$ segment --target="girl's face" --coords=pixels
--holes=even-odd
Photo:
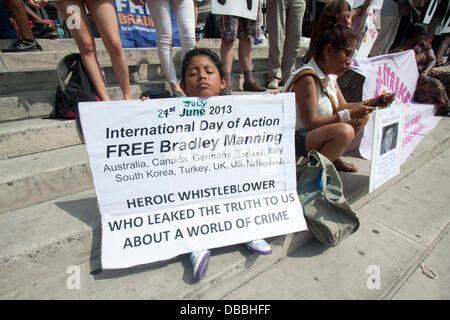
[[[356,39],[352,41],[348,41],[350,42],[344,46],[337,48],[332,47],[333,49],[333,53],[330,60],[330,65],[335,69],[331,73],[335,74],[339,74],[346,71],[351,67],[352,59],[357,44]]]
[[[219,70],[209,56],[205,55],[198,55],[191,58],[189,65],[185,73],[185,81],[180,83],[182,89],[186,92],[188,96],[206,98],[219,95],[220,91],[226,87],[226,79],[221,79]]]

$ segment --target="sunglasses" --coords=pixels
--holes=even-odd
[[[344,51],[345,55],[347,59],[353,58],[354,54],[355,56],[355,51],[352,51],[339,47],[336,48],[339,49],[343,51]]]

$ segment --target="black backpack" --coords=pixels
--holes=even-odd
[[[78,115],[78,103],[80,102],[101,101],[86,73],[81,60],[80,54],[75,53],[66,56],[59,62],[57,68],[58,84],[56,92],[56,97],[54,109],[48,118],[55,119],[75,119]]]

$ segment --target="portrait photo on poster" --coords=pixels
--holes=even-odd
[[[383,126],[382,133],[382,138],[381,142],[380,155],[382,155],[387,152],[396,148],[397,144],[398,128],[398,122],[397,122],[384,127]]]

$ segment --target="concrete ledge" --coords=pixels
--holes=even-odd
[[[45,90],[22,92],[10,95],[0,96],[0,122],[29,119],[29,118],[44,117],[49,115],[53,109],[55,100],[56,84],[52,84],[53,89]],[[148,90],[160,90],[165,89],[170,92],[170,85],[163,79],[160,80],[132,82],[131,86],[132,96],[134,99],[138,99],[143,91]],[[232,88],[235,94],[251,93],[242,90],[243,86],[244,78],[240,72],[232,73]],[[107,92],[112,100],[123,100],[122,91],[116,82],[107,88]],[[254,79],[262,85],[266,84],[266,71],[255,71],[253,74]]]
[[[64,148],[17,158],[0,161],[0,213],[4,213],[15,209],[22,208],[80,191],[93,188],[93,183],[87,155],[84,144],[71,147]]]
[[[0,81],[3,85],[0,88],[0,95],[10,96],[11,95],[22,97],[23,94],[29,91],[42,91],[55,90],[57,86],[57,82],[56,65],[49,69],[12,71],[7,71],[0,73]],[[158,63],[149,64],[145,63],[133,65],[129,65],[130,82],[133,83],[149,81],[150,82],[166,82],[165,78],[162,72],[161,67],[158,60]],[[267,58],[255,58],[253,61],[253,73],[261,72],[266,74],[268,69]],[[105,75],[107,85],[119,85],[110,65],[106,65],[102,67]],[[232,67],[232,73],[235,77],[243,73],[238,60],[234,60]],[[180,72],[181,68],[180,63],[176,63],[177,76],[180,81],[181,78]],[[297,61],[297,66],[301,65],[302,59],[301,56]],[[265,78],[263,84],[265,84]]]
[[[47,119],[31,119],[4,123],[0,127],[0,159],[6,159],[40,152],[80,144],[81,142],[76,131],[75,121],[70,121]]]
[[[50,69],[55,70],[58,62],[65,56],[71,53],[78,52],[73,39],[62,39],[58,40],[44,40],[56,45],[49,51],[38,52],[16,53],[0,53],[0,60],[3,66],[1,71],[25,71]],[[159,64],[159,59],[156,48],[124,48],[124,53],[129,65],[154,64]],[[220,56],[220,39],[200,39],[197,43],[198,47],[209,48]],[[252,60],[263,59],[267,59],[268,55],[268,45],[252,45]],[[101,66],[110,66],[111,62],[108,53],[103,46],[97,46],[97,53],[98,59]],[[301,43],[301,48],[298,56],[303,57],[307,50],[309,45],[309,38],[304,38]],[[181,48],[174,46],[173,51],[174,61],[179,64],[181,61]],[[238,62],[238,40],[234,47],[234,60]],[[62,45],[58,46],[60,40]]]
[[[42,90],[38,91],[22,92],[18,95],[0,96],[0,122],[4,122],[18,120],[40,117],[45,117],[49,115],[53,109],[55,101],[56,85],[55,85],[53,90]],[[135,82],[131,84],[131,91],[133,99],[138,99],[143,91],[148,90],[159,90],[164,89],[166,85],[165,82],[155,81],[143,81],[141,82]],[[107,88],[108,94],[112,100],[122,100],[123,98],[122,92],[118,84]]]
[[[311,239],[309,232],[287,235],[270,239],[273,249],[273,254],[269,256],[258,256],[250,254],[240,245],[214,249],[210,262],[207,277],[199,283],[193,283],[192,268],[186,255],[168,261],[120,270],[100,270],[99,250],[100,246],[100,219],[93,189],[83,192],[0,215],[0,238],[5,245],[0,248],[0,265],[3,271],[0,288],[0,298],[7,299],[139,299],[214,299],[222,297],[272,265]],[[449,132],[450,120],[444,117],[436,127],[423,140],[403,166],[400,175],[373,193],[368,195],[368,175],[370,162],[352,157],[344,157],[349,161],[360,167],[359,174],[342,174],[346,197],[355,209],[395,184],[428,159],[434,157],[450,146]],[[67,275],[66,271],[69,265],[79,266],[81,271],[81,290],[68,290],[66,286]]]

